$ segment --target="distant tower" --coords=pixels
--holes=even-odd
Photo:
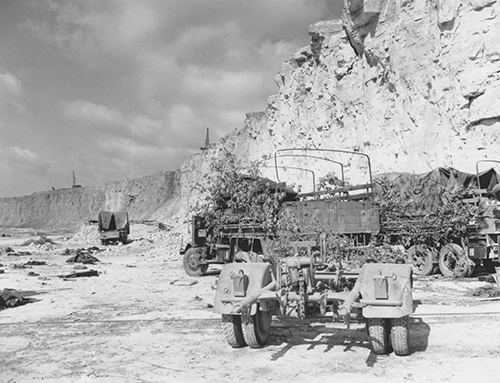
[[[78,188],[82,187],[81,186],[81,185],[76,184],[76,179],[75,172],[73,169],[72,173],[73,177],[73,183],[72,187],[73,189]]]
[[[205,142],[204,146],[199,149],[203,150],[207,150],[208,149],[210,144],[209,135],[209,129],[207,126],[206,131],[206,135]]]

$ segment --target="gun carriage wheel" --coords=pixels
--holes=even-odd
[[[264,346],[268,340],[271,326],[272,316],[268,311],[261,311],[258,306],[256,314],[251,316],[245,320],[243,319],[241,325],[244,339],[246,343],[252,348],[260,348]]]

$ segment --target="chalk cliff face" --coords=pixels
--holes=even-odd
[[[310,26],[311,44],[298,51],[295,56],[283,64],[281,71],[276,77],[279,92],[269,98],[267,109],[263,112],[248,114],[244,128],[234,132],[223,142],[242,158],[256,160],[272,153],[278,148],[301,147],[335,148],[365,152],[371,156],[374,173],[394,171],[423,172],[439,166],[451,166],[473,173],[476,160],[487,158],[500,158],[500,0],[345,0],[342,21],[323,21]],[[352,166],[364,171],[362,162],[353,161]]]
[[[118,181],[95,187],[85,187],[73,189],[64,189],[35,193],[27,196],[6,198],[0,198],[0,226],[7,226],[42,228],[62,228],[75,229],[88,219],[97,219],[98,212],[103,209],[112,210],[128,210],[130,219],[158,219],[167,220],[178,212],[179,178],[179,172],[160,172],[141,178]]]

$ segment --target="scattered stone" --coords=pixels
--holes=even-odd
[[[32,271],[30,271],[27,275],[31,277],[39,276],[41,274],[36,273]]]
[[[483,297],[491,298],[496,297],[500,297],[500,288],[497,286],[487,286],[483,287],[479,287],[473,290],[470,294],[471,296],[485,298]]]
[[[87,269],[87,266],[81,265],[76,265],[72,268],[76,270],[81,269],[79,270]]]
[[[66,260],[67,263],[75,263],[90,264],[94,264],[101,261],[99,259],[87,253],[81,253],[71,257]]]
[[[39,238],[37,239],[29,239],[22,243],[22,246],[35,245],[55,244],[55,242],[49,238],[47,238],[44,234],[40,234]]]
[[[131,268],[135,268],[138,266],[131,264],[127,264],[126,267]]]
[[[0,269],[0,274],[3,274],[4,272],[4,270],[2,269]]]
[[[23,265],[30,266],[35,266],[46,265],[46,261],[41,261],[31,260],[27,262]]]
[[[28,251],[16,251],[12,249],[8,248],[11,250],[8,252],[7,251],[7,256],[28,256],[32,255],[32,253]]]
[[[18,263],[17,264],[13,264],[10,266],[14,269],[20,269],[31,268],[31,266],[28,266],[24,264]]]

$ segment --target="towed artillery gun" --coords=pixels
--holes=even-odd
[[[315,240],[305,240],[291,241],[285,254],[266,253],[271,249],[263,249],[259,262],[237,262],[225,264],[219,277],[214,307],[215,312],[221,314],[223,333],[228,344],[233,347],[249,346],[255,348],[264,346],[268,339],[273,315],[296,317],[303,321],[308,315],[312,306],[318,308],[321,315],[351,318],[351,311],[361,314],[365,321],[374,353],[384,354],[394,350],[397,355],[409,354],[408,318],[413,309],[412,292],[412,266],[407,264],[375,263],[365,263],[360,270],[345,270],[341,262],[336,263],[340,254],[327,248],[324,234]],[[340,153],[352,157],[356,156],[366,159],[369,178],[369,183],[330,190],[298,194],[296,199],[283,202],[281,212],[293,216],[304,228],[315,225],[326,232],[350,236],[354,241],[358,250],[364,251],[371,235],[379,232],[378,209],[372,204],[373,188],[369,156],[361,153],[338,150],[315,149],[316,152]],[[242,250],[235,254],[235,259],[255,259]],[[287,152],[313,151],[309,149],[286,149]],[[306,229],[303,237],[309,237]]]

